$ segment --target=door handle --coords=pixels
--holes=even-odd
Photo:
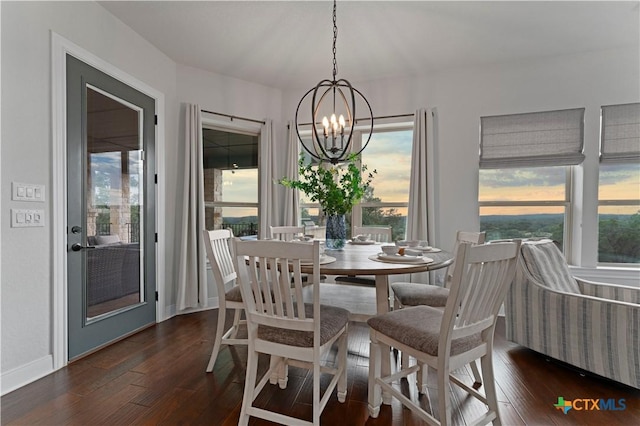
[[[94,246],[82,246],[82,245],[78,243],[74,243],[71,247],[71,250],[76,252],[84,249],[93,249],[96,247]]]

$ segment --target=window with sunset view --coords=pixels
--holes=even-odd
[[[601,111],[601,129],[598,207],[598,261],[602,264],[640,264],[640,142],[640,103],[629,104],[602,106]]]
[[[487,240],[514,238],[549,238],[560,243],[566,254],[570,251],[571,234],[572,187],[571,182],[572,166],[583,163],[584,108],[481,117],[480,140],[479,201],[480,230],[487,233]]]

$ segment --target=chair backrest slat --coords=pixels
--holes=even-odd
[[[295,259],[293,265],[294,270],[293,275],[293,286],[295,294],[293,295],[297,303],[296,307],[302,319],[306,318],[306,315],[304,307],[304,301],[302,292],[303,284],[302,275],[301,270],[300,259]]]
[[[258,311],[262,312],[266,309],[264,303],[262,296],[263,289],[261,287],[260,283],[266,281],[266,279],[261,279],[261,274],[266,274],[266,272],[262,272],[256,265],[257,259],[253,258],[248,259],[250,267],[248,268],[248,272],[250,275],[250,279],[249,283],[254,296],[252,299],[251,297],[244,299],[244,295],[242,300],[249,300],[255,303],[255,307]]]

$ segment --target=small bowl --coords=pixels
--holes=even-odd
[[[363,242],[368,240],[368,236],[366,235],[358,235],[354,238],[358,241]]]
[[[395,242],[396,246],[401,247],[406,247],[408,245],[406,240],[398,240]]]
[[[393,255],[397,253],[398,251],[398,247],[393,245],[382,245],[381,248],[384,253],[388,255]]]
[[[418,247],[419,245],[419,241],[417,240],[407,240],[406,243],[408,247]]]

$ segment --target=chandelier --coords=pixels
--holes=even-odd
[[[314,158],[320,162],[328,162],[335,164],[346,160],[352,152],[352,142],[356,119],[356,99],[361,99],[368,109],[370,126],[368,137],[359,150],[354,154],[360,154],[368,144],[373,130],[373,114],[369,103],[362,93],[353,87],[350,82],[344,79],[337,79],[336,45],[337,37],[336,12],[336,1],[334,0],[333,11],[333,80],[324,79],[304,95],[297,106],[295,120],[296,133],[304,149]],[[301,128],[304,124],[299,123],[299,113],[302,105],[310,101],[311,123],[311,143],[306,142],[301,135]],[[308,108],[307,104],[302,108]]]

